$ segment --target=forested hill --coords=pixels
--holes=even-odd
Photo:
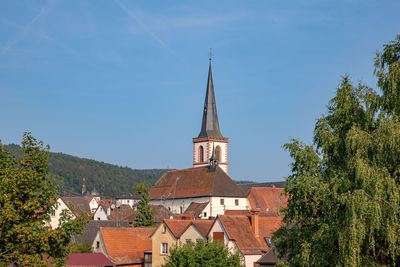
[[[81,158],[62,153],[56,153],[50,152],[49,161],[49,172],[54,175],[57,179],[60,179],[60,193],[64,195],[76,195],[81,193],[82,183],[83,178],[85,178],[88,190],[92,191],[94,187],[101,195],[113,197],[124,195],[132,195],[134,192],[134,187],[137,183],[144,182],[151,185],[161,177],[167,171],[163,169],[145,169],[141,170],[128,168],[88,159]],[[20,146],[13,144],[8,145],[3,145],[5,149],[18,158],[22,156],[22,152]]]

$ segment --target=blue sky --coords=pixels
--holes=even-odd
[[[192,165],[192,138],[197,136],[200,129],[208,66],[208,49],[213,48],[213,73],[221,132],[230,139],[229,161],[231,177],[239,180],[274,181],[281,180],[290,173],[290,158],[281,146],[292,138],[298,138],[307,143],[311,143],[315,119],[325,113],[328,100],[333,97],[342,75],[349,74],[355,83],[361,80],[374,88],[373,63],[375,52],[400,33],[400,1],[210,1],[3,1],[0,5],[0,140],[4,143],[19,143],[23,132],[30,131],[34,136],[50,145],[51,150],[135,168],[184,168]]]

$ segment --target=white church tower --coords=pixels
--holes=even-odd
[[[211,64],[211,57],[209,60],[209,68],[207,85],[204,106],[201,130],[197,138],[193,138],[193,167],[206,166],[212,164],[217,164],[228,174],[228,139],[221,134],[219,126],[217,110],[214,91]]]

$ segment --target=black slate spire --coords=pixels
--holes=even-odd
[[[211,57],[210,59],[208,77],[206,93],[203,114],[202,125],[200,133],[198,137],[207,137],[224,138],[221,133],[219,127],[218,117],[214,91],[212,74],[211,61]]]

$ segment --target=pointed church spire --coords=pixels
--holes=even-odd
[[[210,52],[209,63],[209,68],[207,86],[203,114],[202,125],[200,133],[198,137],[210,137],[223,138],[223,137],[220,131],[219,126],[215,96],[214,91],[212,74],[211,61],[211,54]]]

